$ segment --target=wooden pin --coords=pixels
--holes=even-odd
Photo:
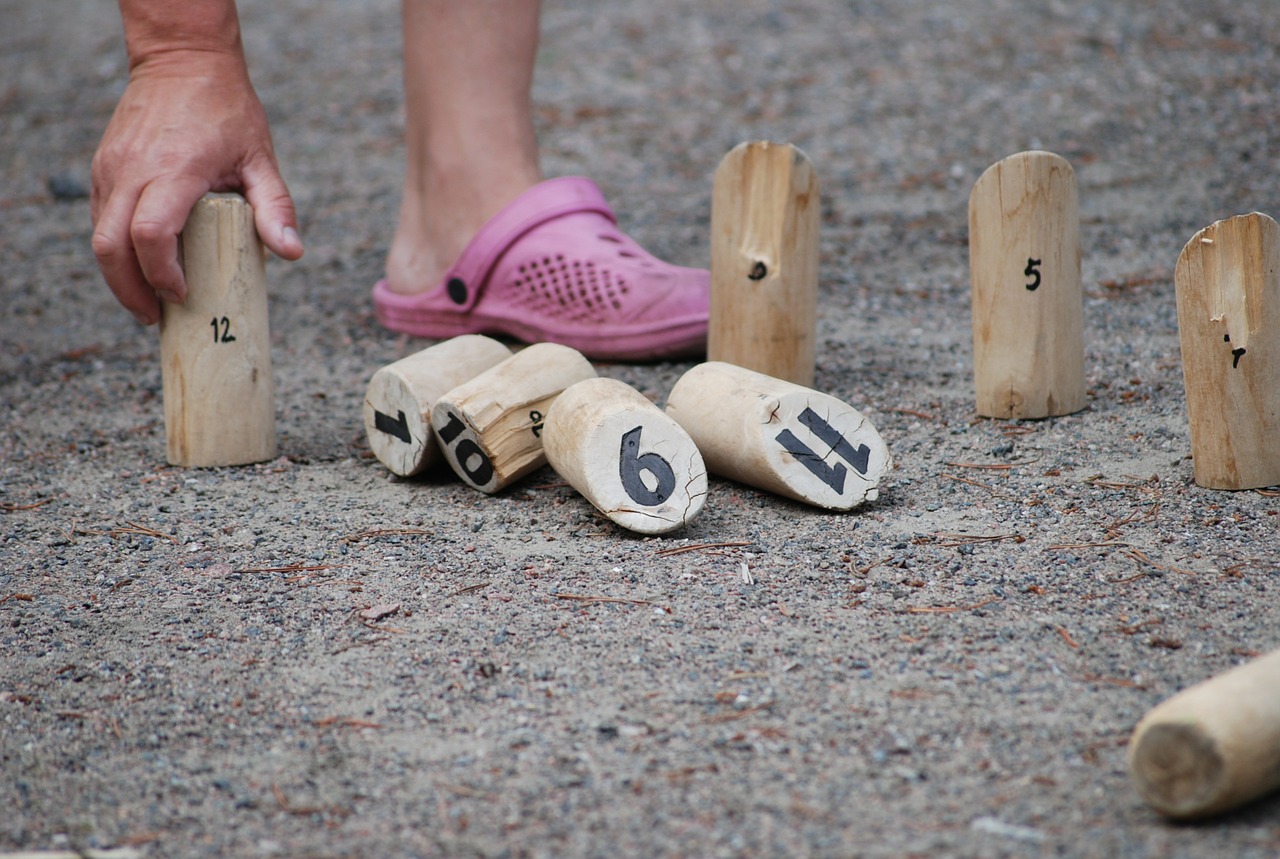
[[[714,175],[711,220],[711,299],[708,338],[708,359],[732,363],[802,385],[814,384],[820,202],[816,174],[808,157],[793,145],[748,141],[737,146],[724,157]]]
[[[1129,743],[1129,765],[1132,778],[1144,799],[1162,814],[1179,819],[1198,818],[1229,810],[1280,787],[1280,649],[1185,690],[1152,709],[1138,724]]]
[[[871,422],[851,406],[830,395],[723,362],[710,362],[693,367],[676,383],[668,399],[667,411],[692,437],[712,473],[826,509],[845,511],[878,497],[880,478],[892,465],[888,449]]]
[[[1217,222],[1198,233],[1183,249],[1175,270],[1177,308],[1195,482],[1207,488],[1237,490],[1280,484],[1280,228],[1269,216],[1255,213]]]
[[[422,473],[441,458],[440,448],[431,428],[431,410],[442,395],[511,356],[511,350],[496,340],[480,335],[463,335],[434,345],[382,368],[375,373],[367,386],[364,404],[364,423],[370,447],[381,463],[395,474],[408,477]]]
[[[578,352],[566,346],[542,342],[526,348],[440,397],[432,409],[431,423],[446,460],[463,481],[482,492],[494,493],[547,463],[541,438],[545,413],[556,397],[570,385],[596,375],[591,363]]]
[[[1086,405],[1083,336],[1083,294],[1080,269],[1078,194],[1074,171],[1066,160],[1052,153],[1036,151],[1015,154],[991,166],[977,181],[969,199],[969,231],[975,383],[979,415],[1008,419],[1041,418],[1075,413]]]
[[[255,228],[252,208],[236,194],[208,194],[194,206],[179,240],[188,289],[187,301],[180,305],[162,302],[160,329],[163,393],[168,462],[173,465],[195,467],[239,465],[269,460],[276,456],[274,387],[272,375],[264,251]]]
[[[561,476],[608,518],[627,529],[645,534],[663,534],[684,526],[702,510],[707,492],[707,472],[701,456],[691,437],[672,419],[631,386],[613,379],[595,378],[579,382],[566,389],[547,410],[542,439],[548,461]]]

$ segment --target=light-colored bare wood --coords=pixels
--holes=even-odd
[[[1195,480],[1200,485],[1213,489],[1239,490],[1280,484],[1280,227],[1267,215],[1256,213],[1216,222],[1198,233],[1182,250],[1175,273],[1179,328]]]
[[[1200,818],[1231,809],[1280,787],[1280,649],[1183,691],[1152,709],[1139,723],[1129,743],[1129,764],[1132,777],[1143,798],[1161,813],[1174,818]]]
[[[384,466],[397,475],[409,477],[420,474],[441,459],[439,443],[431,431],[431,411],[439,398],[449,391],[510,357],[512,350],[496,340],[480,335],[463,335],[434,345],[379,369],[371,378],[366,390],[363,413],[366,432],[370,448]]]
[[[548,461],[562,477],[608,518],[627,529],[644,534],[670,533],[693,520],[704,506],[708,483],[704,462],[694,442],[678,424],[634,388],[614,379],[597,378],[581,381],[566,389],[548,409],[542,438]]]
[[[789,144],[750,142],[738,145],[723,158],[714,176],[711,221],[711,298],[707,358],[739,365],[802,385],[814,384],[820,202],[817,178],[811,162],[801,150]]]
[[[431,424],[446,460],[463,481],[483,492],[494,494],[547,462],[541,438],[546,412],[557,396],[572,384],[596,376],[593,366],[579,352],[563,345],[542,342],[526,348],[440,397],[432,410]]]
[[[184,305],[162,303],[160,338],[168,463],[175,465],[197,467],[240,465],[272,459],[276,453],[274,387],[271,362],[264,250],[255,230],[252,209],[242,197],[232,194],[209,194],[195,205],[183,230],[181,243],[188,294]]]
[[[850,405],[830,395],[723,362],[710,362],[693,367],[677,382],[668,398],[667,411],[690,435],[701,452],[709,472],[830,510],[849,510],[878,496],[880,479],[893,464],[886,445],[870,421]]]
[[[975,388],[979,415],[1009,419],[1041,418],[1074,413],[1086,405],[1083,335],[1083,296],[1080,268],[1078,185],[1070,163],[1056,154],[1036,151],[1015,154],[991,166],[977,181],[968,202]]]

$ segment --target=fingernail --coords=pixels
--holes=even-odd
[[[175,304],[181,304],[182,300],[175,292],[168,290],[158,290],[157,294],[160,299],[168,303]]]
[[[134,312],[133,315],[137,322],[145,327],[151,325],[151,319],[146,315],[140,312]]]
[[[302,242],[299,234],[297,230],[290,226],[285,226],[282,231],[282,241],[287,245],[294,245],[301,246]]]

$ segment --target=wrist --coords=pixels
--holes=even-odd
[[[189,0],[181,4],[173,4],[164,0],[119,0],[131,72],[142,64],[152,64],[172,59],[185,63],[200,57],[231,57],[243,63],[239,23],[234,0]],[[176,5],[181,11],[173,11]]]

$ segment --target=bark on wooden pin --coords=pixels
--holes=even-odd
[[[542,440],[549,463],[561,476],[608,518],[627,529],[645,534],[664,534],[688,524],[702,509],[707,491],[707,472],[694,440],[672,419],[631,386],[617,380],[598,378],[578,382],[564,391],[547,411]]]
[[[1204,817],[1234,808],[1280,787],[1280,649],[1183,691],[1152,709],[1137,726],[1129,744],[1129,771],[1142,797],[1162,814],[1181,819]]]
[[[826,509],[847,510],[878,497],[880,478],[892,465],[888,449],[870,421],[851,406],[830,395],[723,362],[709,362],[692,368],[676,383],[668,398],[667,413],[688,432],[701,452],[709,472]]]
[[[463,481],[482,492],[494,493],[547,463],[541,438],[545,413],[556,397],[570,385],[597,375],[589,361],[577,351],[556,343],[533,344],[440,397],[432,410],[431,426],[451,467]]]
[[[1175,272],[1179,328],[1195,480],[1199,485],[1216,489],[1239,490],[1280,484],[1280,227],[1267,215],[1255,213],[1214,223],[1197,234],[1182,250]]]
[[[370,449],[392,473],[406,477],[421,473],[441,459],[440,447],[431,429],[431,410],[442,395],[512,356],[511,350],[496,340],[480,335],[464,335],[437,344],[386,366],[375,372],[367,387],[364,404],[364,421]]]
[[[191,467],[240,465],[273,459],[276,454],[274,387],[272,374],[264,251],[255,229],[252,208],[236,194],[210,194],[195,204],[180,238],[188,294],[184,305],[162,303],[160,337],[167,457],[169,464]]]
[[[975,387],[979,415],[1007,419],[1040,418],[1069,414],[1085,407],[1086,399],[1083,354],[1083,297],[1080,270],[1078,195],[1074,172],[1067,161],[1052,153],[1035,151],[1015,154],[990,167],[977,181],[968,201]]]
[[[802,385],[812,385],[814,378],[820,201],[815,171],[805,153],[792,145],[750,141],[733,148],[720,163],[713,182],[711,272],[712,287],[708,339],[708,360],[732,363]]]

